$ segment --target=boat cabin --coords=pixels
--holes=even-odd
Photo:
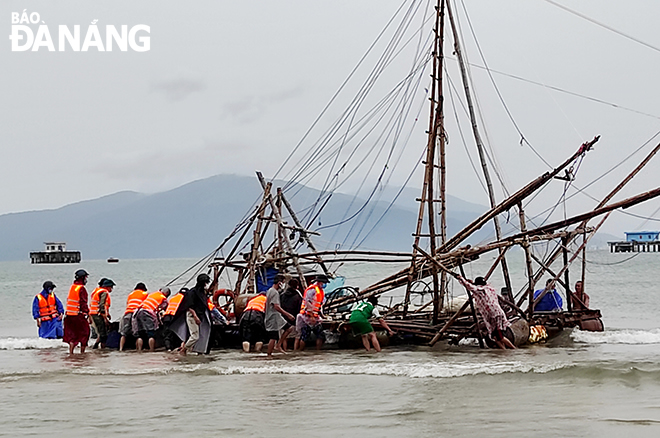
[[[631,242],[651,242],[660,240],[659,238],[660,232],[658,231],[641,231],[637,232],[625,232],[626,236],[626,241]]]

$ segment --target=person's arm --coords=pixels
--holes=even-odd
[[[61,320],[63,315],[64,315],[64,308],[62,303],[60,299],[56,296],[55,295],[56,305],[56,306],[58,314],[57,319],[60,320]]]
[[[381,316],[378,320],[382,327],[383,327],[387,330],[390,335],[394,335],[395,333],[389,326],[386,322]]]
[[[87,317],[89,313],[88,300],[88,295],[86,289],[84,287],[80,289],[79,299],[80,305],[80,313],[84,314]]]
[[[273,305],[274,309],[284,316],[286,318],[289,320],[293,320],[294,318],[292,315],[281,307],[280,304],[274,303]]]
[[[107,292],[103,292],[100,294],[99,301],[99,313],[103,318],[106,324],[109,324],[108,309],[106,308],[107,298]]]
[[[37,326],[40,327],[41,323],[39,307],[39,301],[37,296],[34,297],[32,309],[33,317],[36,321],[37,322]]]
[[[582,293],[583,297],[582,301],[587,309],[588,308],[589,308],[590,296],[583,291]]]
[[[193,317],[197,325],[201,325],[201,321],[192,307],[188,309],[188,311]]]

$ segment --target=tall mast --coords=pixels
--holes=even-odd
[[[404,304],[404,316],[407,312],[410,299],[411,287],[414,280],[417,253],[420,237],[429,237],[431,255],[436,252],[435,210],[434,205],[435,200],[433,192],[434,188],[435,152],[439,132],[443,136],[442,109],[442,47],[444,23],[444,0],[438,0],[436,7],[436,17],[434,31],[435,35],[433,49],[433,67],[430,100],[430,116],[425,167],[425,171],[416,231],[414,235],[413,255],[408,275],[408,282]],[[433,286],[433,320],[436,324],[441,303],[440,297],[441,287],[438,277],[438,271],[435,265],[431,266]],[[427,207],[427,218],[428,232],[427,236],[421,233],[423,224],[425,207]],[[441,221],[441,236],[444,242],[446,235],[444,231],[446,222],[443,217]],[[441,179],[441,184],[444,189],[443,175]],[[444,203],[441,207],[441,212],[444,213]],[[444,199],[444,192],[441,192],[441,198]],[[442,163],[445,157],[441,156]]]
[[[473,133],[477,147],[488,191],[491,210],[496,206],[495,196],[485,157],[485,153],[484,148],[478,128],[473,104],[464,60],[462,54],[457,31],[449,0],[447,3],[447,11],[451,25],[454,42],[454,50],[459,63],[463,83],[471,121]],[[503,255],[501,259],[501,265],[506,286],[509,291],[513,291],[512,290],[506,259]],[[501,240],[501,228],[499,222],[498,216],[494,216],[493,220],[495,227],[497,241]],[[504,250],[500,249],[500,252]]]

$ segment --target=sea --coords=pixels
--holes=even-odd
[[[122,315],[127,295],[140,280],[155,291],[197,262],[189,259],[123,260],[116,264],[86,260],[78,265],[30,265],[28,261],[0,262],[0,436],[70,436],[103,437],[118,435],[149,437],[192,436],[247,437],[519,437],[542,436],[619,437],[660,437],[660,288],[658,284],[660,254],[612,254],[603,250],[589,253],[586,265],[586,288],[593,308],[601,309],[606,330],[601,333],[566,331],[550,342],[509,351],[481,350],[476,344],[385,347],[381,353],[358,350],[327,350],[277,355],[270,361],[265,355],[229,349],[213,351],[209,355],[183,357],[167,352],[147,353],[90,350],[85,354],[69,355],[61,340],[40,340],[31,313],[31,302],[45,280],[56,282],[58,295],[64,300],[76,269],[87,269],[92,284],[106,276],[118,283],[112,294],[111,316],[115,321]],[[347,283],[361,287],[401,266],[363,265],[341,267]],[[522,254],[512,253],[509,262],[515,287],[524,286]],[[493,258],[484,256],[466,267],[467,276],[483,275]],[[571,284],[580,278],[581,263],[579,258],[571,269]],[[502,287],[501,274],[492,277],[494,287]],[[451,285],[452,295],[460,292],[458,285]]]

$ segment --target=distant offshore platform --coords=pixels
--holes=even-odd
[[[659,231],[643,231],[639,232],[625,232],[626,236],[626,241],[608,242],[611,252],[615,253],[618,252],[659,252],[660,248]]]
[[[44,242],[45,247],[45,251],[31,252],[30,254],[31,264],[41,264],[46,263],[50,264],[63,263],[79,263],[81,260],[81,255],[80,251],[66,251],[66,242]]]

